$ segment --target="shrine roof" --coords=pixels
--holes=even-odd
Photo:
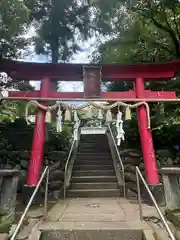
[[[55,78],[59,80],[66,81],[82,81],[83,77],[83,67],[89,66],[98,67],[102,67],[102,80],[105,81],[122,79],[125,80],[130,80],[134,79],[138,77],[143,77],[147,79],[163,79],[161,80],[168,79],[174,77],[176,73],[180,71],[180,60],[173,61],[164,63],[150,64],[131,64],[127,65],[123,64],[99,64],[95,65],[91,64],[81,64],[61,63],[57,64],[45,63],[37,63],[17,61],[7,60],[2,60],[0,64],[0,71],[5,72],[14,79],[21,80],[39,80],[43,77],[48,77]]]

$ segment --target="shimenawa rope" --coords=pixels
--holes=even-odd
[[[122,106],[127,108],[130,109],[136,108],[141,106],[143,105],[146,107],[147,113],[148,128],[150,129],[150,112],[149,105],[145,102],[140,102],[133,104],[127,104],[123,102],[116,102],[112,104],[108,105],[102,104],[98,104],[94,102],[85,103],[78,106],[73,105],[62,102],[58,102],[55,104],[51,106],[45,106],[37,101],[31,101],[27,103],[26,109],[25,116],[27,124],[30,124],[28,117],[30,107],[33,106],[37,107],[47,112],[50,112],[57,109],[58,108],[64,107],[65,109],[72,110],[81,110],[88,107],[92,107],[91,106],[96,108],[99,109],[106,111],[113,109],[113,108]]]

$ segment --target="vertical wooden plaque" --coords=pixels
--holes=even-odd
[[[96,98],[100,98],[101,96],[101,67],[99,66],[86,66],[84,67],[83,68],[83,74],[84,92],[84,98],[88,99]]]

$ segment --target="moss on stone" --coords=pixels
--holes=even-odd
[[[7,215],[0,215],[0,233],[9,233],[9,231],[13,223],[14,219],[14,213],[10,213]]]
[[[180,217],[176,215],[176,213],[180,213],[180,211],[178,211],[178,209],[172,211],[168,209],[168,210],[165,211],[165,215],[168,220],[173,223],[173,225],[177,228],[175,229],[180,230]]]

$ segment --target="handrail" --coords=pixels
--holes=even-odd
[[[70,152],[69,152],[65,167],[64,176],[64,199],[66,196],[66,177],[68,168],[69,162],[71,158],[72,153],[76,142],[76,140],[73,140],[73,142],[71,146]]]
[[[66,181],[67,173],[69,162],[70,161],[73,150],[77,142],[77,140],[73,139],[73,140],[70,151],[69,152],[65,167],[64,174],[64,199],[66,196]],[[77,128],[78,130],[80,126],[80,120]]]
[[[16,227],[12,236],[10,239],[10,240],[14,240],[16,237],[19,231],[25,217],[29,209],[30,208],[35,196],[36,196],[37,191],[38,191],[45,176],[46,176],[46,183],[45,190],[44,207],[44,217],[46,216],[47,212],[47,200],[48,190],[49,174],[49,168],[47,165],[43,172],[39,181],[35,188],[33,193],[23,213],[17,225],[17,227]]]
[[[121,158],[120,155],[118,148],[116,144],[116,142],[113,135],[110,125],[111,124],[108,124],[109,132],[110,130],[111,137],[113,141],[114,146],[116,150],[117,155],[121,166],[122,172],[123,187],[123,192],[125,198],[126,195],[125,180],[125,172],[123,163]]]
[[[146,189],[156,209],[163,223],[165,228],[169,235],[172,240],[176,240],[176,239],[171,230],[169,226],[168,225],[168,224],[159,207],[153,195],[144,178],[139,168],[136,165],[136,176],[137,184],[138,196],[139,210],[140,216],[140,220],[143,221],[143,216],[141,197],[140,187],[140,183],[139,176]]]

